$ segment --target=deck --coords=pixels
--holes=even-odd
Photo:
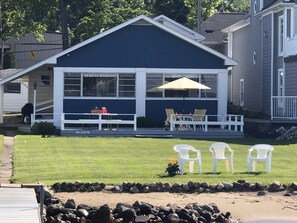
[[[39,213],[39,208],[37,203],[35,194],[34,189],[26,188],[0,188],[0,218],[1,223],[40,223],[41,221]]]

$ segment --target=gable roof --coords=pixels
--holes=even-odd
[[[225,41],[226,41],[227,36],[226,34],[222,32],[222,30],[246,18],[248,15],[245,13],[216,13],[209,18],[201,24],[201,33],[204,37],[205,35],[205,41],[204,39],[203,43],[215,43],[219,44],[224,42]]]
[[[205,39],[205,37],[204,36],[185,26],[169,18],[164,15],[161,15],[156,17],[153,19],[172,29],[193,39],[200,42],[201,41]]]
[[[58,58],[86,45],[110,34],[127,26],[132,24],[141,22],[148,23],[155,26],[160,29],[169,33],[191,44],[196,47],[200,48],[224,60],[224,65],[229,66],[237,65],[236,61],[210,48],[200,43],[189,37],[177,32],[155,20],[143,15],[141,15],[134,18],[116,26],[110,29],[96,35],[88,39],[57,54],[28,68],[21,71],[7,78],[0,80],[0,85],[11,81],[23,76],[24,75],[45,65],[50,64],[55,65],[57,62],[57,58]]]

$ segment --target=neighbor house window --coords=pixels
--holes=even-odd
[[[292,11],[291,9],[287,9],[286,11],[287,15],[286,17],[287,21],[287,33],[286,37],[291,38],[292,36],[291,37],[292,33],[291,28],[292,24],[292,20],[291,15],[292,14],[291,11]]]
[[[73,97],[81,96],[81,74],[79,73],[65,73],[64,76],[64,96],[75,96]]]
[[[285,82],[284,77],[285,79],[283,69],[279,69],[278,72],[278,97],[279,95],[278,105],[279,107],[283,107],[283,98],[282,98],[285,94],[284,82],[284,80]]]
[[[283,42],[284,32],[283,34],[284,29],[283,16],[281,16],[279,17],[278,26],[279,24],[278,31],[278,48],[279,56],[282,56],[283,54],[283,46],[284,42],[283,44],[284,40]]]
[[[21,84],[19,83],[7,83],[9,84],[5,84],[4,87],[4,93],[11,93],[20,94],[21,92]]]
[[[240,99],[239,97],[240,102],[240,106],[244,106],[244,79],[240,79]]]
[[[40,84],[42,86],[50,86],[50,75],[41,75]]]

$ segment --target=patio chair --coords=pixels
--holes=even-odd
[[[250,172],[250,168],[252,163],[253,163],[253,172],[257,171],[256,170],[256,163],[259,162],[266,162],[266,170],[268,173],[271,172],[271,168],[272,154],[273,148],[271,145],[265,144],[257,144],[253,146],[248,150],[248,159],[247,172]],[[255,149],[257,153],[256,157],[253,157],[252,154]]]
[[[193,117],[193,121],[204,121],[206,112],[208,110],[204,109],[195,109],[194,112]],[[194,131],[196,131],[196,126],[199,125],[203,130],[204,132],[204,125],[202,124],[193,124]]]
[[[201,155],[200,150],[197,150],[193,147],[189,145],[185,144],[179,144],[174,146],[174,151],[178,152],[178,163],[180,167],[180,173],[183,174],[184,172],[184,164],[185,162],[189,162],[189,171],[192,173],[194,170],[194,162],[197,162],[198,166],[199,173],[201,174],[202,172]],[[192,158],[190,158],[190,152],[195,153],[196,153],[196,156]]]
[[[213,162],[213,173],[216,173],[217,166],[217,162],[221,160],[225,161],[225,163],[226,171],[229,172],[229,163],[231,167],[231,172],[234,173],[233,156],[234,152],[235,151],[231,149],[230,146],[225,143],[219,142],[217,143],[215,143],[210,146],[209,149],[212,154]],[[226,155],[228,154],[229,156]]]
[[[167,117],[166,120],[168,122],[170,122],[170,119],[171,115],[174,115],[174,109],[165,109]]]

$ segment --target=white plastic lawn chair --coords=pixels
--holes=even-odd
[[[231,167],[231,172],[234,173],[233,156],[234,152],[235,151],[231,149],[230,146],[225,143],[219,142],[220,143],[215,143],[210,146],[209,149],[212,154],[213,162],[213,173],[216,173],[217,166],[217,162],[221,160],[225,161],[226,172],[227,170],[229,173],[229,163]],[[227,156],[227,151],[229,154],[229,156]]]
[[[184,164],[185,162],[189,162],[189,171],[192,173],[194,170],[194,162],[197,162],[200,175],[202,172],[201,155],[200,150],[197,150],[193,147],[189,145],[185,144],[179,144],[174,146],[174,151],[178,152],[178,163],[180,167],[180,173],[183,174],[184,172]],[[190,152],[196,153],[197,155],[196,157],[192,158],[190,158]]]
[[[272,154],[273,148],[271,145],[265,144],[257,144],[253,146],[248,150],[248,159],[247,172],[250,172],[250,168],[252,163],[253,163],[253,172],[257,171],[256,170],[256,163],[259,162],[266,162],[266,170],[268,173],[271,172],[271,168]],[[255,149],[257,152],[257,154],[255,158],[254,156],[253,158],[252,153]]]

